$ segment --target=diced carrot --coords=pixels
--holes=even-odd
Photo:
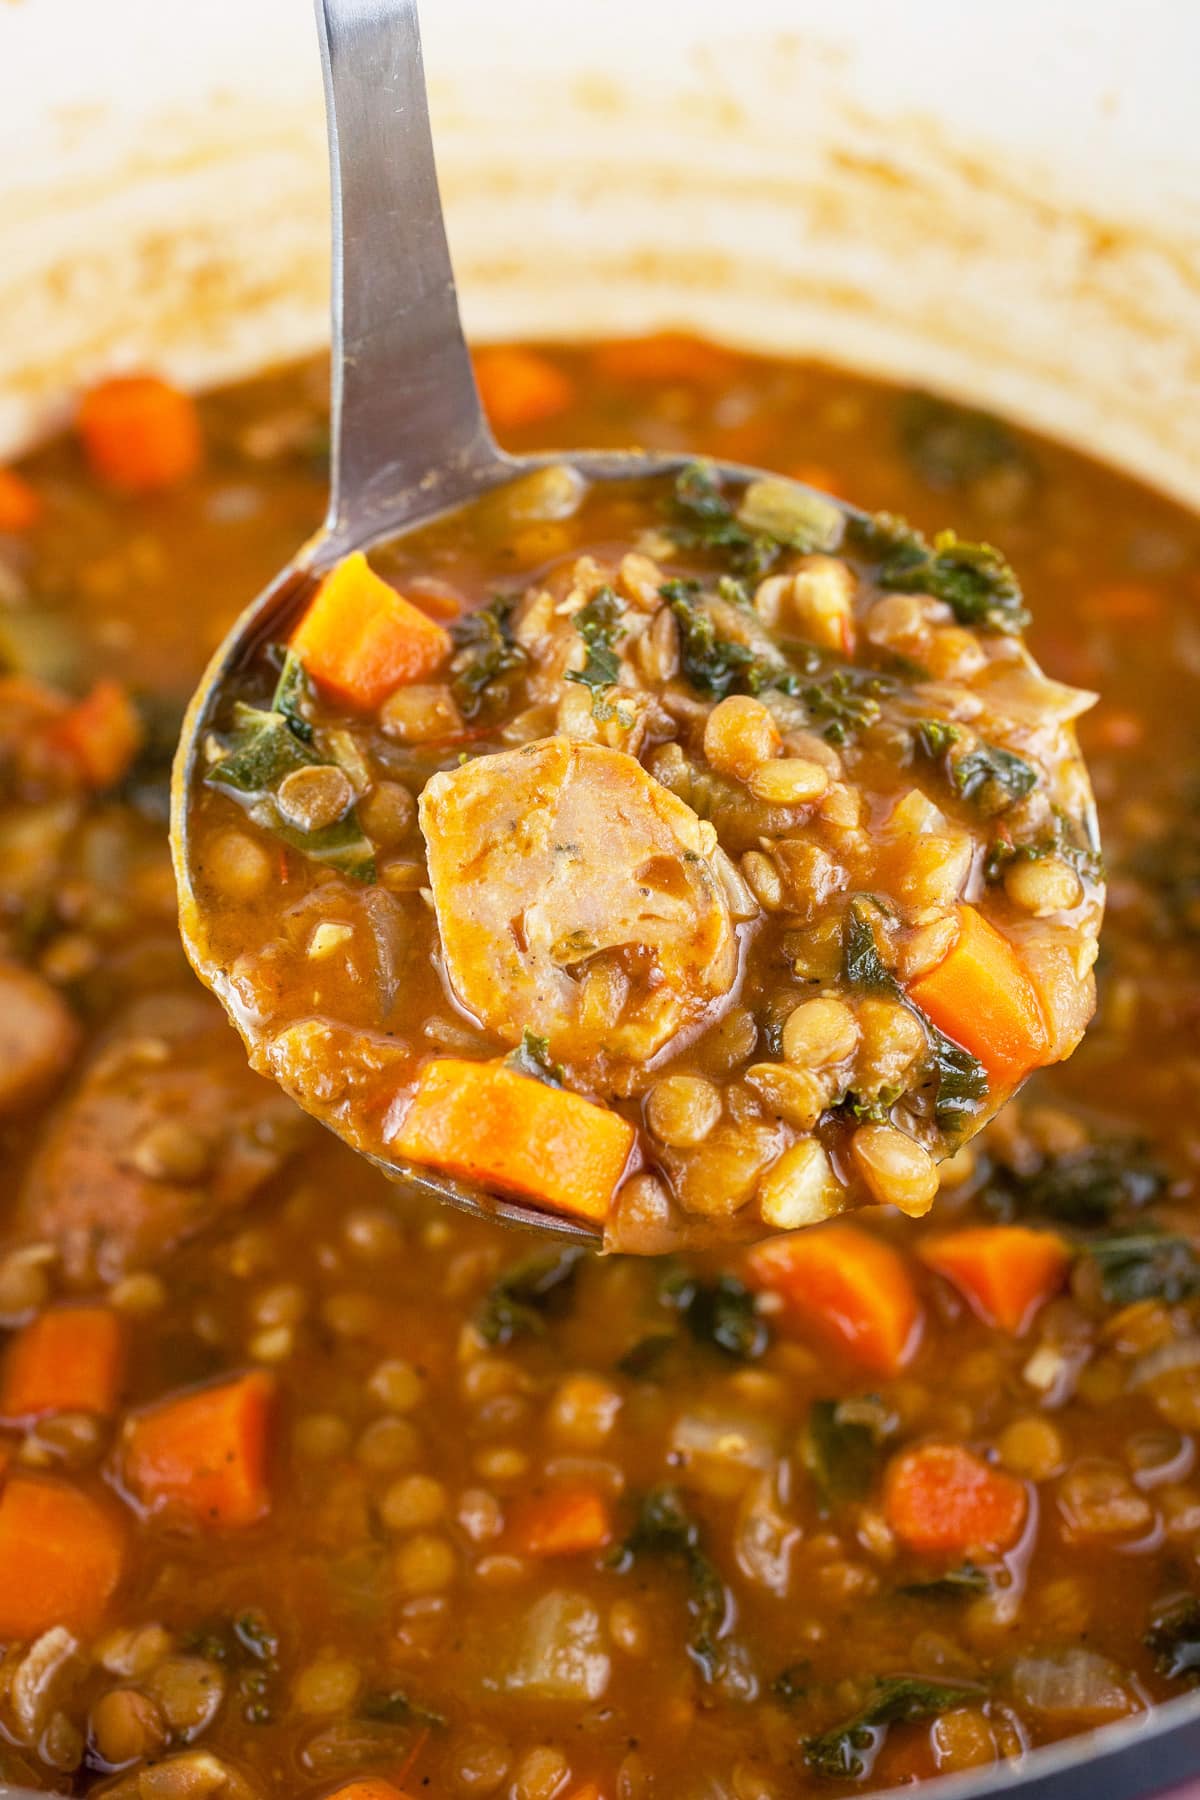
[[[124,1367],[125,1333],[121,1319],[111,1309],[99,1306],[59,1306],[43,1312],[17,1334],[8,1348],[0,1397],[0,1416],[6,1422],[20,1422],[63,1411],[112,1415],[118,1402]]]
[[[563,1487],[548,1493],[529,1497],[517,1508],[513,1523],[513,1539],[521,1553],[536,1557],[552,1557],[585,1553],[605,1547],[612,1540],[612,1524],[609,1507],[603,1495],[593,1487],[580,1484]]]
[[[735,360],[728,350],[680,332],[664,331],[641,337],[614,340],[596,347],[591,360],[594,371],[603,381],[656,384],[689,384],[719,386],[729,379]]]
[[[992,1467],[962,1445],[930,1443],[905,1450],[891,1459],[884,1477],[883,1505],[885,1518],[895,1536],[907,1547],[919,1553],[957,1555],[974,1550],[1003,1551],[1016,1543],[1024,1526],[1028,1503],[1024,1487],[1013,1475]]]
[[[0,533],[14,534],[28,530],[38,522],[43,510],[41,497],[31,484],[15,471],[0,466]]]
[[[559,1212],[601,1222],[607,1217],[614,1191],[624,1171],[634,1140],[633,1128],[618,1114],[564,1089],[557,1088],[507,1068],[504,1063],[445,1059],[429,1063],[421,1073],[416,1093],[393,1144],[398,1154]]]
[[[779,1321],[786,1328],[846,1352],[862,1365],[879,1374],[892,1375],[908,1363],[919,1342],[922,1322],[921,1304],[904,1259],[891,1245],[858,1227],[840,1223],[811,1228],[758,1244],[747,1254],[745,1275],[753,1287],[776,1294],[785,1305]]]
[[[958,907],[959,929],[954,945],[939,964],[908,987],[909,996],[943,1032],[978,1058],[990,1077],[1009,1087],[1041,1064],[1048,1051],[1048,1034],[1036,992],[1012,944],[973,907],[965,904]]]
[[[276,1385],[272,1376],[259,1369],[239,1378],[175,1396],[134,1416],[127,1429],[124,1466],[126,1484],[149,1512],[171,1511],[190,1518],[197,1524],[219,1528],[249,1526],[264,1516],[270,1507],[267,1461]]]
[[[567,410],[574,397],[574,385],[569,375],[546,357],[523,347],[503,345],[481,349],[474,357],[475,374],[484,408],[494,426],[502,432],[537,424]]]
[[[925,1263],[958,1287],[984,1322],[1015,1335],[1023,1333],[1038,1310],[1063,1285],[1071,1260],[1071,1249],[1058,1234],[1013,1224],[971,1227],[928,1238],[919,1245],[918,1254]]]
[[[76,420],[87,460],[93,472],[110,487],[129,494],[147,493],[176,486],[199,467],[203,451],[202,432],[193,398],[156,376],[132,375],[105,380],[84,394]]]
[[[588,1782],[582,1786],[572,1790],[566,1800],[602,1800],[601,1790],[594,1783]]]
[[[1119,751],[1137,749],[1146,737],[1145,719],[1141,715],[1128,709],[1102,705],[1080,724],[1080,735],[1087,749]]]
[[[291,639],[291,646],[309,675],[350,706],[371,712],[398,686],[420,681],[435,672],[451,652],[451,638],[445,629],[405,599],[370,567],[362,553],[356,551],[336,566],[323,580]]]
[[[326,1800],[407,1800],[407,1796],[390,1782],[379,1776],[367,1776],[357,1778],[333,1790],[326,1796]]]
[[[66,1482],[11,1474],[0,1493],[0,1639],[30,1640],[54,1625],[85,1633],[93,1631],[100,1623],[123,1572],[126,1536],[114,1511]]]
[[[110,788],[122,779],[141,746],[144,733],[139,715],[124,687],[113,679],[102,679],[95,684],[90,693],[67,709],[51,728],[50,737],[75,762],[88,785],[97,789]]]

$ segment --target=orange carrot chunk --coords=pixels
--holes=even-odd
[[[517,1508],[513,1524],[513,1541],[522,1554],[543,1558],[581,1554],[604,1548],[612,1540],[612,1525],[609,1508],[604,1496],[594,1488],[581,1484],[564,1487],[543,1495],[532,1496]]]
[[[475,374],[484,408],[494,426],[502,432],[536,424],[563,412],[571,403],[574,396],[574,386],[569,376],[546,357],[521,347],[504,345],[485,348],[476,353],[474,360]]]
[[[602,1800],[601,1790],[593,1783],[589,1782],[577,1788],[572,1789],[566,1800]]]
[[[88,785],[98,790],[114,786],[127,772],[141,746],[144,734],[140,718],[124,687],[112,679],[103,679],[95,684],[89,694],[69,707],[51,728],[51,738],[74,762]]]
[[[428,1064],[421,1073],[415,1097],[393,1143],[399,1155],[562,1213],[601,1222],[607,1217],[614,1191],[624,1171],[634,1140],[633,1128],[616,1113],[564,1089],[551,1086],[507,1068],[504,1063],[444,1059]]]
[[[959,932],[956,941],[942,962],[909,986],[909,996],[940,1029],[979,1059],[989,1076],[1007,1086],[1015,1084],[1046,1058],[1049,1038],[1036,992],[1017,954],[1009,941],[971,905],[959,906]]]
[[[110,1416],[116,1409],[124,1367],[125,1334],[122,1322],[115,1312],[101,1306],[61,1306],[43,1312],[14,1337],[6,1355],[0,1399],[0,1416],[6,1422],[30,1421],[62,1410]]]
[[[39,520],[43,510],[41,497],[31,484],[13,470],[0,467],[0,533],[11,534],[23,532],[33,527]]]
[[[954,1284],[985,1323],[1016,1335],[1023,1333],[1040,1307],[1062,1286],[1071,1262],[1070,1248],[1056,1233],[1015,1225],[975,1226],[924,1240],[917,1249],[920,1257],[930,1267]]]
[[[885,1474],[883,1500],[885,1517],[893,1533],[905,1546],[921,1554],[961,1555],[971,1551],[1002,1551],[1014,1545],[1024,1526],[1028,1503],[1024,1486],[1010,1474],[992,1467],[960,1444],[923,1444],[892,1457]]]
[[[346,704],[371,712],[398,686],[421,681],[436,671],[451,653],[451,639],[446,630],[406,600],[371,568],[361,552],[352,553],[325,576],[290,642],[308,674]]]
[[[919,1342],[922,1319],[921,1304],[903,1257],[885,1241],[854,1225],[834,1223],[760,1243],[747,1254],[746,1273],[751,1286],[776,1295],[784,1303],[779,1322],[786,1329],[846,1352],[859,1363],[879,1374],[893,1374],[907,1363]]]
[[[247,1526],[262,1518],[271,1506],[266,1467],[276,1387],[272,1376],[260,1370],[236,1379],[173,1397],[133,1417],[127,1430],[124,1462],[126,1484],[150,1514],[167,1511],[190,1518],[195,1524],[218,1528]]]
[[[326,1796],[326,1800],[407,1800],[407,1796],[390,1782],[379,1776],[368,1776],[355,1779],[333,1790]]]
[[[108,379],[85,393],[76,419],[85,454],[93,473],[113,489],[131,494],[147,493],[176,486],[196,471],[202,458],[203,444],[198,414],[192,398],[158,377],[135,375]]]
[[[0,1492],[0,1639],[31,1640],[54,1625],[85,1634],[97,1629],[123,1572],[126,1534],[113,1510],[65,1482],[13,1474]]]

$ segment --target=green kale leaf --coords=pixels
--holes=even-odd
[[[566,1079],[563,1067],[551,1058],[549,1040],[525,1028],[521,1044],[506,1056],[505,1065],[514,1072],[531,1078],[550,1086],[561,1087]]]
[[[761,1357],[769,1345],[770,1335],[767,1323],[758,1311],[753,1294],[735,1276],[724,1274],[709,1282],[688,1273],[672,1271],[661,1284],[660,1292],[664,1303],[678,1309],[690,1334],[696,1341],[719,1351],[735,1361],[753,1361]]]
[[[983,1698],[984,1690],[972,1684],[937,1682],[914,1676],[897,1675],[878,1679],[861,1710],[828,1730],[804,1741],[805,1761],[813,1773],[829,1779],[859,1779],[868,1773],[880,1746],[887,1726],[896,1723],[915,1723],[933,1718],[945,1711]]]
[[[1098,1272],[1102,1296],[1112,1305],[1123,1306],[1147,1299],[1157,1299],[1173,1305],[1200,1292],[1200,1262],[1191,1241],[1181,1236],[1149,1231],[1143,1233],[1092,1238],[1084,1245]]]
[[[887,1420],[881,1409],[878,1421],[870,1419],[869,1411],[860,1404],[819,1399],[811,1404],[799,1447],[800,1460],[817,1488],[822,1510],[826,1512],[847,1501],[861,1500],[870,1491],[877,1473]]]
[[[496,596],[488,605],[463,615],[450,626],[456,650],[452,688],[459,709],[465,718],[475,718],[484,705],[488,688],[504,676],[524,666],[528,659],[525,651],[514,639],[511,628],[511,617],[517,602],[517,595]]]
[[[681,668],[686,678],[700,692],[721,700],[735,689],[756,695],[774,682],[781,671],[782,665],[758,654],[747,645],[718,635],[713,617],[700,595],[698,584],[682,580],[670,580],[659,590],[668,603],[679,627]]]
[[[981,742],[969,751],[950,760],[950,782],[957,795],[986,816],[993,816],[1025,797],[1037,786],[1039,778],[1037,769],[1026,760],[1000,747]]]
[[[781,553],[782,544],[768,533],[746,527],[738,518],[735,508],[724,494],[711,467],[696,462],[683,469],[676,478],[668,507],[669,533],[680,548],[700,550],[722,557],[732,572],[755,581],[765,575]]]
[[[1183,1680],[1194,1686],[1200,1679],[1200,1600],[1190,1594],[1179,1597],[1161,1610],[1146,1633],[1143,1642],[1152,1654],[1157,1672],[1166,1679]]]
[[[701,1529],[688,1511],[677,1489],[666,1484],[650,1491],[644,1498],[635,1526],[618,1555],[618,1561],[633,1562],[641,1555],[652,1555],[680,1562],[686,1573],[689,1590],[689,1611],[693,1625],[687,1649],[707,1682],[714,1680],[721,1670],[719,1639],[728,1612],[728,1594],[719,1573],[703,1548]]]
[[[580,1266],[586,1254],[583,1246],[569,1245],[558,1251],[523,1259],[505,1271],[492,1286],[475,1317],[476,1328],[487,1343],[493,1346],[505,1346],[521,1336],[537,1336],[545,1334],[547,1318],[561,1314],[569,1305]]]

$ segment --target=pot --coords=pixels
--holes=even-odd
[[[1195,130],[1194,69],[1200,61],[1200,10],[1184,0],[1135,9],[1118,0],[1014,0],[986,10],[939,0],[844,0],[833,10],[818,0],[692,0],[687,9],[622,0],[570,16],[547,0],[511,0],[500,23],[478,0],[429,0],[424,29],[443,185],[468,329],[477,336],[568,337],[684,325],[745,346],[819,357],[990,405],[1200,505],[1200,134]],[[227,381],[318,348],[326,333],[328,194],[318,63],[312,20],[293,0],[217,0],[187,9],[151,0],[25,0],[0,8],[0,235],[0,457],[61,425],[80,386],[115,367],[154,366],[193,386]],[[938,1782],[939,1800],[1004,1793],[1117,1800],[1161,1790],[1200,1771],[1200,1693],[997,1769]]]

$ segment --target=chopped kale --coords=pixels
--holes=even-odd
[[[973,1684],[937,1682],[914,1676],[897,1675],[878,1679],[868,1699],[860,1710],[844,1722],[804,1741],[805,1762],[815,1774],[832,1779],[859,1779],[868,1773],[882,1742],[885,1728],[894,1723],[915,1723],[936,1717],[942,1712],[982,1698],[985,1691]]]
[[[872,994],[889,995],[909,1005],[925,1027],[929,1047],[931,1072],[936,1078],[935,1115],[939,1128],[950,1133],[976,1112],[989,1093],[986,1071],[976,1057],[943,1033],[919,1008],[906,1001],[903,988],[882,962],[866,902],[861,896],[850,903],[843,928],[842,970],[847,985]],[[874,1116],[872,1108],[878,1102],[868,1103],[868,1116]]]
[[[936,719],[928,719],[920,722],[916,730],[916,742],[920,751],[932,760],[942,757],[961,737],[960,728],[948,721]]]
[[[885,675],[844,667],[835,671],[823,680],[800,687],[799,693],[813,720],[825,720],[824,735],[829,742],[844,746],[857,731],[877,721],[881,712],[878,696],[888,692],[892,684]]]
[[[812,1664],[807,1661],[801,1661],[784,1668],[770,1683],[770,1693],[785,1705],[795,1704],[807,1698],[811,1688]]]
[[[700,595],[698,584],[682,580],[670,580],[660,589],[679,625],[681,666],[685,676],[698,691],[718,699],[724,698],[735,689],[756,694],[771,684],[781,672],[782,665],[758,654],[745,644],[718,635],[713,617]]]
[[[799,1446],[800,1460],[816,1486],[824,1512],[844,1502],[861,1499],[869,1492],[878,1469],[885,1421],[882,1411],[878,1422],[868,1422],[861,1407],[833,1400],[818,1400],[812,1403]]]
[[[735,1361],[753,1361],[762,1356],[769,1345],[770,1337],[768,1326],[757,1310],[754,1295],[735,1276],[724,1274],[709,1282],[687,1273],[672,1271],[661,1285],[660,1292],[665,1303],[678,1309],[691,1336],[698,1342],[718,1350]]]
[[[1102,1295],[1112,1305],[1125,1306],[1141,1300],[1158,1299],[1173,1305],[1200,1292],[1200,1261],[1191,1242],[1182,1236],[1152,1232],[1092,1238],[1084,1247],[1098,1270]]]
[[[232,730],[229,735],[229,748],[207,773],[207,783],[244,795],[262,795],[274,791],[286,775],[299,768],[319,765],[322,759],[293,733],[285,715],[274,709],[267,711],[236,701],[233,710]]]
[[[852,901],[845,916],[842,938],[842,966],[843,978],[848,986],[870,993],[899,996],[901,990],[896,979],[882,962],[868,904],[860,897]]]
[[[294,651],[289,648],[284,651],[282,664],[272,703],[272,710],[281,714],[292,732],[302,743],[312,743],[314,733],[313,726],[302,710],[302,704],[309,697],[310,689],[307,674],[301,661]]]
[[[580,1265],[586,1253],[582,1246],[570,1245],[554,1253],[526,1258],[506,1270],[491,1287],[475,1319],[477,1329],[486,1342],[494,1346],[505,1346],[523,1335],[544,1335],[546,1317],[559,1315],[569,1303]]]
[[[739,521],[734,507],[723,493],[711,468],[698,462],[683,469],[676,478],[668,509],[670,535],[680,547],[720,554],[734,573],[755,580],[764,575],[778,558],[782,547],[777,539],[762,531],[751,529]]]
[[[1200,1683],[1200,1600],[1191,1594],[1178,1597],[1159,1612],[1142,1640],[1152,1654],[1157,1672],[1167,1679],[1184,1680],[1191,1684]]]
[[[528,655],[512,636],[511,619],[517,600],[515,594],[495,597],[487,606],[463,615],[452,624],[451,633],[457,652],[454,664],[453,692],[461,713],[467,718],[474,718],[483,706],[487,690],[503,676],[525,665]]]
[[[950,1133],[975,1114],[988,1096],[989,1088],[987,1073],[982,1063],[963,1047],[947,1036],[928,1019],[927,1015],[921,1014],[929,1040],[933,1069],[937,1077],[935,1116],[940,1130]]]
[[[184,1648],[228,1670],[234,1695],[240,1703],[243,1717],[250,1724],[268,1724],[275,1716],[275,1681],[279,1671],[280,1639],[263,1614],[257,1611],[248,1611],[211,1621],[185,1634],[182,1640]]]
[[[630,1562],[648,1554],[680,1561],[687,1575],[692,1629],[687,1648],[707,1682],[715,1679],[720,1669],[718,1642],[728,1610],[728,1596],[722,1579],[704,1549],[699,1525],[688,1512],[677,1489],[663,1485],[652,1490],[644,1497],[636,1524],[619,1553],[619,1560]]]
[[[990,545],[961,542],[951,530],[937,534],[932,545],[919,533],[895,515],[858,515],[849,521],[850,532],[864,552],[881,559],[876,578],[883,590],[926,593],[948,604],[960,623],[996,632],[1017,633],[1030,621],[1017,578],[1004,556]]]
[[[657,1331],[645,1334],[618,1358],[615,1367],[621,1373],[635,1380],[650,1380],[657,1375],[670,1351],[675,1348],[679,1340],[674,1331]]]
[[[998,471],[1014,471],[1027,479],[1034,473],[1031,457],[1003,423],[988,412],[964,407],[918,390],[903,396],[899,419],[899,437],[902,451],[917,474],[932,490],[950,492],[966,489]]]
[[[610,587],[602,587],[574,616],[574,624],[588,652],[581,671],[568,671],[567,678],[588,688],[593,698],[593,712],[600,718],[611,716],[611,707],[600,698],[604,692],[615,685],[619,679],[620,660],[614,646],[622,628],[623,605]]]
[[[1166,1175],[1133,1146],[1116,1142],[1099,1142],[1077,1151],[1046,1158],[1038,1168],[1024,1175],[1010,1170],[996,1170],[979,1197],[988,1209],[1005,1219],[1042,1218],[1084,1230],[1111,1225],[1157,1200],[1166,1189]]]
[[[1053,855],[1071,864],[1082,880],[1099,880],[1103,878],[1103,860],[1090,841],[1086,823],[1073,819],[1060,806],[1052,809],[1050,825],[1034,841],[1021,843],[1014,840],[1008,827],[1001,818],[989,847],[984,867],[985,878],[991,883],[1001,880],[1007,867],[1016,860],[1037,861]]]
[[[563,1067],[551,1058],[548,1038],[538,1035],[526,1028],[523,1033],[521,1044],[505,1058],[505,1066],[517,1073],[537,1080],[548,1086],[561,1087],[566,1076]]]
[[[1036,787],[1039,778],[1037,769],[1026,760],[1000,747],[981,742],[971,750],[950,760],[950,783],[960,798],[987,816],[995,815],[1026,796]]]
[[[359,1706],[359,1716],[370,1721],[391,1724],[401,1724],[409,1721],[431,1727],[443,1727],[448,1723],[445,1716],[415,1700],[398,1688],[368,1693]]]
[[[896,1591],[908,1597],[938,1600],[953,1600],[991,1592],[991,1578],[986,1570],[968,1561],[937,1576],[903,1585]]]
[[[335,757],[321,754],[314,741],[314,730],[298,709],[306,689],[303,668],[289,650],[285,655],[269,711],[235,702],[228,751],[207,771],[206,782],[240,797],[253,821],[313,861],[330,866],[355,879],[372,881],[375,874],[374,846],[362,831],[354,806],[334,823],[317,831],[305,831],[281,816],[274,797],[282,780],[300,768],[337,765]]]
[[[1200,935],[1200,778],[1194,768],[1185,771],[1176,803],[1162,832],[1141,842],[1128,857],[1125,867],[1143,884],[1152,903],[1149,922],[1155,936],[1169,940],[1173,938],[1193,939]]]

